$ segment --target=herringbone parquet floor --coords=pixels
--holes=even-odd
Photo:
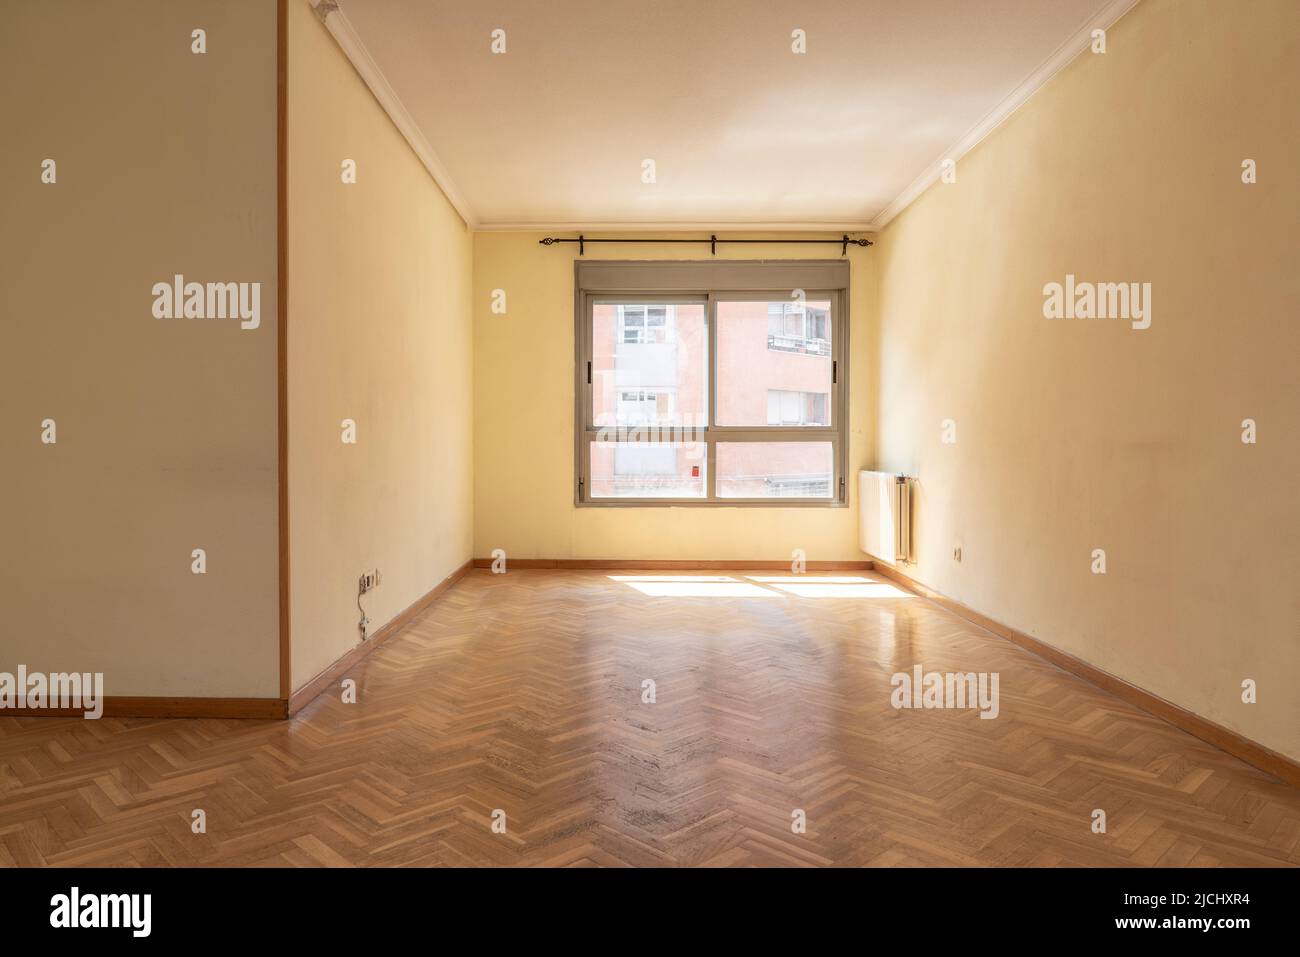
[[[811,574],[795,586],[712,572],[695,583],[677,575],[557,571],[472,572],[408,629],[354,670],[360,700],[345,705],[334,687],[290,722],[0,717],[0,865],[1279,865],[1300,863],[1300,793],[1012,645],[888,585],[820,585]],[[1000,716],[982,721],[974,711],[894,710],[889,676],[919,663],[927,670],[1000,673]],[[207,833],[191,833],[191,811],[206,812]],[[1090,830],[1096,808],[1107,812],[1107,834]],[[807,833],[792,833],[793,810],[806,812]],[[505,811],[505,834],[491,830],[493,810]],[[644,679],[655,681],[655,703],[642,703]]]

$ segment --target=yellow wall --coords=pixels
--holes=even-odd
[[[1084,53],[959,165],[956,184],[936,184],[879,235],[879,407],[878,453],[882,466],[919,475],[917,580],[979,611],[1292,757],[1300,757],[1300,647],[1297,581],[1300,577],[1300,446],[1296,441],[1299,272],[1295,265],[1300,127],[1289,121],[1300,98],[1300,6],[1287,0],[1240,5],[1202,0],[1145,0],[1108,32],[1108,53]],[[1086,280],[1152,282],[1152,325],[1144,331],[1112,320],[1045,320],[1042,287],[1069,273]],[[1240,422],[1258,420],[1258,445],[1242,445]],[[940,421],[957,420],[957,444],[940,443]],[[1241,681],[1258,681],[1259,703],[1241,703]],[[1107,550],[1107,575],[1090,573],[1094,548]],[[1241,183],[1241,162],[1258,161],[1258,184]]]
[[[275,5],[255,0],[218,3],[142,0],[129,6],[56,0],[6,2],[0,24],[0,91],[4,146],[0,150],[0,322],[5,342],[0,352],[0,609],[0,671],[103,671],[109,696],[276,697],[278,651],[276,400],[276,118]],[[235,320],[154,319],[152,287],[177,273],[193,281],[261,282],[261,328],[243,331]],[[207,29],[208,53],[191,53],[191,30]],[[41,162],[50,157],[57,162],[57,183],[41,184]],[[40,422],[55,419],[58,444],[42,445]],[[191,574],[191,551],[207,550],[207,574]]]
[[[363,602],[375,630],[418,599],[471,557],[471,429],[470,238],[464,225],[304,0],[289,4],[289,443],[292,673],[295,690],[358,644],[357,577],[378,566],[383,582]],[[341,443],[341,420],[357,422],[358,444]],[[356,185],[340,182],[342,160],[357,161]]]
[[[851,508],[576,508],[574,500],[574,247],[538,245],[544,233],[480,232],[474,235],[475,491],[474,555],[484,558],[500,547],[512,558],[574,558],[760,560],[789,561],[793,549],[803,548],[809,561],[864,559],[857,548],[856,495],[850,489]],[[866,311],[874,295],[870,249],[850,247],[851,376],[849,465],[852,470],[864,465],[871,435],[870,345]],[[835,246],[743,246],[719,246],[718,258],[755,259],[835,258],[840,252]],[[695,247],[612,245],[587,247],[586,259],[699,259]],[[492,289],[506,290],[507,314],[490,312]]]

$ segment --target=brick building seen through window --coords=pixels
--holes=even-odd
[[[592,358],[593,422],[598,429],[690,429],[708,424],[708,343],[705,303],[628,302],[595,304],[592,308]],[[832,425],[832,321],[830,301],[745,301],[717,302],[716,425],[742,427]],[[818,441],[720,442],[716,452],[717,495],[726,498],[833,497],[833,444]],[[591,450],[590,491],[593,498],[702,497],[705,493],[705,455],[703,443],[595,442]]]

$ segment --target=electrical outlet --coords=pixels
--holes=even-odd
[[[368,640],[370,636],[370,627],[371,621],[362,608],[360,599],[380,584],[380,574],[377,568],[362,573],[359,577],[358,584],[359,589],[357,603],[362,615],[358,624],[362,642]]]
[[[956,545],[953,550],[953,561],[960,563],[962,560],[962,549],[961,545]]]

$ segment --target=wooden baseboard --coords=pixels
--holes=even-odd
[[[1240,734],[1208,720],[1042,641],[987,617],[925,586],[893,566],[877,561],[875,571],[962,618],[1033,653],[1204,741],[1289,784],[1300,787],[1300,763],[1247,738]]]
[[[287,700],[277,698],[144,697],[105,696],[102,717],[190,718],[281,719],[287,716]],[[85,708],[52,708],[0,711],[0,716],[14,716],[83,717]]]
[[[470,570],[473,561],[466,561],[431,590],[379,629],[371,638],[353,648],[291,695],[288,702],[287,715],[292,717],[324,691],[342,678],[346,672],[403,629],[412,620],[446,592]]]
[[[590,559],[508,559],[506,569],[595,569],[618,570],[723,570],[746,571],[791,571],[791,561],[717,560]],[[804,567],[810,571],[870,570],[873,564],[870,560],[854,561],[807,561]],[[475,558],[472,565],[476,568],[490,568],[493,558]]]

